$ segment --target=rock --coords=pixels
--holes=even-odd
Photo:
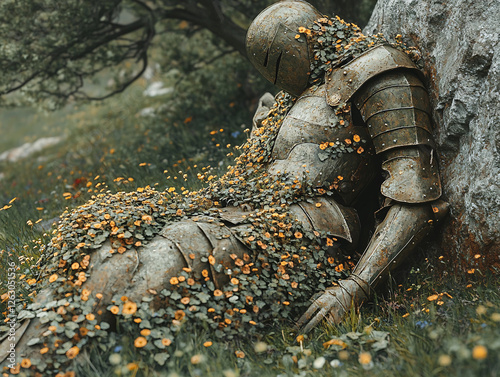
[[[144,96],[149,97],[154,97],[162,95],[169,94],[174,92],[174,88],[172,87],[163,87],[164,83],[156,81],[150,84],[143,93]]]
[[[61,137],[44,137],[46,138],[41,138],[32,143],[26,143],[18,147],[11,149],[0,154],[0,161],[16,162],[17,161],[28,157],[47,148],[59,143],[64,139]]]
[[[455,257],[455,262],[463,267],[471,266],[500,268],[500,75],[500,2],[496,0],[473,2],[462,0],[379,0],[365,31],[366,35],[380,32],[392,40],[396,34],[402,34],[405,43],[418,47],[422,53],[425,73],[433,104],[442,178],[444,186],[444,197],[451,205],[451,215],[440,230],[441,234],[439,244],[441,251]]]

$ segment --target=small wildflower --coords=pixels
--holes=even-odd
[[[147,343],[147,341],[144,337],[140,336],[141,337],[137,337],[134,341],[134,345],[136,348],[140,348],[144,347]]]
[[[477,345],[473,348],[472,353],[472,357],[477,360],[482,360],[486,358],[488,354],[488,351],[486,347],[482,345]]]

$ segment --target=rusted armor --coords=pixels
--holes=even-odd
[[[272,152],[273,161],[269,167],[269,173],[287,173],[306,180],[315,187],[331,185],[337,177],[342,177],[342,183],[334,185],[338,200],[349,206],[369,183],[375,170],[373,153],[380,156],[386,176],[380,191],[385,196],[388,209],[385,219],[379,225],[351,276],[325,292],[310,308],[298,322],[307,332],[325,316],[338,323],[352,303],[358,304],[371,295],[372,287],[413,250],[418,242],[429,234],[436,216],[445,213],[445,207],[438,200],[442,194],[434,150],[430,104],[426,89],[421,80],[421,73],[406,53],[387,45],[379,45],[354,58],[348,57],[346,63],[328,71],[323,86],[308,88],[302,84],[309,73],[304,74],[305,59],[312,56],[311,47],[298,33],[293,41],[289,41],[289,30],[301,30],[301,26],[313,25],[313,17],[319,13],[310,5],[302,1],[287,1],[273,4],[256,17],[247,33],[247,49],[250,60],[268,80],[299,98],[284,121]],[[371,140],[365,148],[366,154],[336,154],[334,158],[324,158],[321,146],[354,137]],[[350,109],[341,128],[336,113],[345,109]],[[290,63],[290,59],[295,60],[295,65]]]
[[[390,207],[385,218],[375,231],[374,235],[350,277],[329,290],[312,305],[299,322],[307,332],[324,316],[328,316],[332,322],[339,322],[352,303],[359,303],[369,297],[378,281],[388,276],[389,271],[397,266],[433,228],[433,222],[446,212],[446,206],[440,201],[441,189],[439,174],[434,151],[430,103],[426,89],[420,79],[421,74],[406,54],[387,45],[382,45],[368,51],[346,65],[332,71],[326,81],[327,102],[333,106],[347,101],[358,111],[370,136],[375,153],[382,157],[382,169],[388,174],[380,189]]]

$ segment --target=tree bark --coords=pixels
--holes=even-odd
[[[421,50],[434,110],[436,140],[438,141],[441,172],[444,186],[444,197],[451,205],[451,214],[440,231],[439,248],[455,262],[457,267],[479,270],[490,268],[500,271],[500,66],[500,2],[493,0],[474,1],[468,0],[379,0],[365,30],[367,34],[382,32],[385,37],[393,38],[397,34],[402,34],[405,41]]]

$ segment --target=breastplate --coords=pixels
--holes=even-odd
[[[268,169],[270,174],[276,174],[285,173],[315,187],[329,187],[334,189],[346,204],[350,204],[364,187],[372,180],[376,171],[374,164],[373,149],[366,126],[353,124],[351,114],[344,114],[341,121],[332,107],[326,103],[325,84],[317,88],[309,90],[301,96],[290,110],[283,122],[278,133],[272,152],[272,161]]]

